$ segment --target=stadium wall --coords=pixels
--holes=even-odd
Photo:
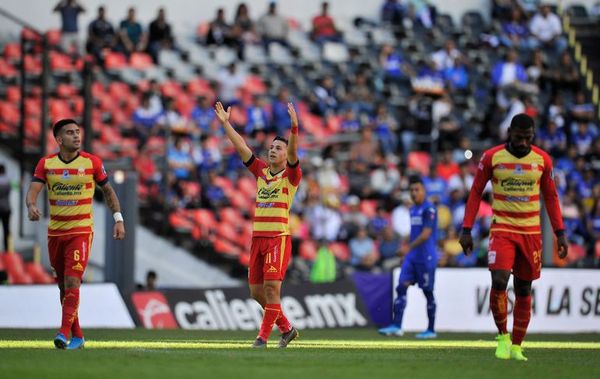
[[[0,314],[0,328],[54,328],[60,325],[61,310],[58,288],[54,285],[29,285],[21,286],[0,286],[0,304],[4,305]],[[82,284],[79,314],[82,328],[133,328],[135,325],[125,304],[116,286],[110,282],[102,284]]]
[[[136,6],[138,20],[145,26],[155,18],[158,8],[164,5],[167,11],[167,18],[177,35],[188,36],[195,31],[199,23],[212,20],[216,13],[216,9],[220,7],[225,8],[227,20],[232,18],[239,1],[207,0],[198,1],[184,0],[131,0],[127,1],[115,0],[79,0],[88,11],[79,18],[80,31],[86,30],[89,23],[95,18],[97,6],[105,5],[107,17],[115,25],[123,19],[129,6]],[[58,1],[25,0],[15,1],[2,0],[0,6],[38,28],[44,30],[60,27],[60,17],[51,11]],[[330,0],[330,9],[341,29],[350,24],[355,16],[377,19],[383,0]],[[286,16],[294,16],[306,29],[310,24],[310,20],[320,9],[321,0],[278,0],[279,13]],[[450,14],[457,23],[463,13],[470,10],[478,10],[487,18],[490,12],[490,0],[430,0],[430,3],[435,4],[440,12]],[[264,13],[270,0],[246,0],[252,17],[256,19]],[[2,21],[0,25],[0,34],[17,35],[20,29],[14,23]],[[564,4],[579,3],[591,7],[595,0],[565,0]],[[553,4],[558,1],[548,1]],[[83,38],[83,32],[79,35]]]
[[[382,326],[390,323],[393,298],[393,293],[398,275],[398,268],[394,274],[355,274],[351,279],[331,284],[312,285],[286,285],[283,292],[282,307],[290,321],[301,329],[364,327]],[[176,289],[157,292],[140,292],[133,294],[132,299],[139,325],[149,328],[174,328],[212,330],[255,330],[260,326],[261,310],[257,303],[249,297],[247,287],[222,289]],[[534,282],[532,321],[529,328],[530,332],[547,333],[600,332],[600,278],[595,270],[545,269],[540,280]],[[487,269],[439,269],[436,275],[435,293],[437,305],[436,326],[439,331],[458,332],[494,332],[495,328],[489,307],[490,275]],[[403,328],[407,331],[423,331],[427,326],[426,303],[420,290],[414,286],[409,289]],[[509,287],[509,311],[512,312],[514,292]]]

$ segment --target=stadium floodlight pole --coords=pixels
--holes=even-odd
[[[46,155],[47,145],[47,140],[48,112],[49,82],[49,56],[48,52],[49,48],[47,38],[44,34],[41,41],[42,47],[42,59],[41,88],[41,118],[40,122],[41,124],[39,141],[40,151],[40,158]],[[42,213],[45,218],[49,216],[49,208],[47,198],[47,192],[42,193],[44,197]]]
[[[90,153],[93,153],[92,146],[93,128],[92,130],[92,113],[93,101],[92,94],[93,68],[93,64],[89,57],[84,58],[83,75],[83,81],[82,94],[84,101],[84,105],[82,123],[84,136],[83,141],[83,150]]]
[[[20,76],[20,98],[19,102],[20,108],[20,115],[18,141],[18,145],[20,148],[18,153],[20,170],[20,179],[21,187],[19,193],[19,236],[24,237],[24,211],[23,207],[24,201],[23,184],[25,177],[25,173],[27,169],[26,165],[25,138],[25,123],[26,111],[25,107],[26,81],[25,60],[26,42],[25,35],[21,32],[20,45],[21,54],[19,66]]]

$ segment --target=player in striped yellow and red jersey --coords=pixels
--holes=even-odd
[[[60,152],[42,158],[37,164],[26,200],[29,220],[38,221],[41,214],[36,204],[38,195],[45,185],[47,189],[50,207],[50,220],[48,228],[48,248],[51,265],[55,273],[60,292],[60,298],[62,306],[62,321],[61,328],[54,340],[55,347],[71,349],[82,348],[85,342],[78,320],[79,288],[90,254],[93,232],[92,202],[96,184],[100,186],[104,194],[107,205],[111,210],[115,219],[113,234],[114,238],[119,240],[124,238],[125,232],[119,202],[114,191],[108,182],[108,178],[100,159],[94,155],[80,151],[81,143],[80,128],[74,120],[64,118],[53,125],[53,134],[60,148]],[[72,336],[68,346],[67,341],[71,332]]]
[[[265,310],[259,334],[252,347],[265,347],[274,324],[276,324],[282,334],[279,343],[279,347],[285,348],[288,343],[298,336],[298,332],[288,321],[281,308],[281,285],[285,275],[291,254],[291,242],[289,226],[290,209],[302,176],[298,158],[298,120],[292,103],[287,104],[291,122],[291,130],[289,141],[280,136],[276,137],[271,144],[268,155],[268,163],[255,156],[244,140],[234,129],[229,121],[231,109],[225,110],[219,101],[215,108],[216,115],[222,123],[226,134],[233,144],[244,163],[256,178],[257,184],[257,191],[248,279],[251,295]]]
[[[488,263],[492,279],[492,288],[490,296],[490,306],[499,332],[496,357],[503,359],[527,360],[522,353],[521,347],[531,316],[531,282],[540,277],[542,257],[540,206],[540,193],[543,197],[551,223],[558,240],[558,251],[560,258],[565,258],[568,252],[568,247],[565,235],[558,196],[553,177],[552,160],[546,152],[531,144],[534,137],[534,120],[526,114],[519,114],[513,117],[508,132],[508,143],[487,150],[482,156],[467,203],[460,242],[466,254],[471,253],[473,246],[471,231],[479,206],[483,190],[488,180],[492,181],[493,204],[493,214],[488,255]],[[507,287],[511,272],[514,277],[515,300],[512,345],[507,329]]]

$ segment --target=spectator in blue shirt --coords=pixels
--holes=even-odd
[[[448,86],[452,90],[462,90],[467,88],[469,83],[469,76],[467,68],[463,61],[462,56],[459,56],[454,59],[454,66],[445,68],[443,71],[443,76]]]
[[[220,209],[222,207],[228,205],[228,200],[222,188],[218,185],[216,180],[217,176],[217,172],[213,170],[208,172],[208,183],[202,187],[202,202],[208,207],[214,210]]]
[[[366,228],[362,227],[358,231],[356,237],[352,238],[349,243],[350,256],[350,264],[356,269],[364,271],[369,271],[374,268],[378,260],[378,254],[374,242],[368,235]]]
[[[193,171],[194,167],[189,144],[181,137],[177,137],[175,140],[174,145],[169,149],[167,158],[168,160],[169,169],[173,172],[176,180],[188,180],[192,179]]]
[[[132,119],[134,126],[135,133],[139,140],[139,148],[143,147],[150,136],[156,132],[158,120],[161,114],[158,112],[151,106],[150,99],[152,95],[149,93],[143,93],[140,106],[135,110],[132,116]]]
[[[190,118],[194,123],[200,135],[209,135],[213,134],[213,127],[215,123],[216,116],[215,115],[214,110],[210,104],[209,100],[206,96],[202,95],[197,97],[197,104],[192,110],[190,114]]]
[[[567,144],[567,140],[566,135],[562,129],[563,128],[559,128],[554,120],[549,120],[546,128],[542,129],[538,131],[536,144],[544,150],[550,153],[551,155],[556,156],[562,155],[566,150]]]
[[[80,13],[84,13],[86,11],[77,0],[62,0],[54,7],[53,11],[61,14],[61,47],[66,52],[72,52],[73,46],[78,53],[80,49],[80,42],[78,34],[79,30],[78,25],[78,18]]]
[[[577,124],[577,129],[576,133],[572,136],[573,143],[577,148],[578,154],[584,155],[589,151],[592,146],[593,142],[597,136],[595,130],[590,128],[590,123],[586,121],[578,121]]]
[[[290,121],[288,111],[288,104],[291,100],[289,90],[286,88],[281,88],[277,94],[277,98],[273,101],[272,106],[272,124],[275,131],[277,135],[284,135],[290,127]]]
[[[381,21],[387,23],[397,26],[402,26],[402,22],[406,10],[404,5],[397,0],[386,0],[381,8]]]
[[[500,39],[503,44],[510,48],[525,49],[531,49],[536,47],[535,39],[529,37],[529,29],[523,17],[523,13],[519,7],[514,7],[512,10],[511,21],[502,23],[502,34],[500,35]]]
[[[145,50],[147,41],[141,25],[135,18],[135,8],[130,7],[127,14],[127,18],[120,22],[118,35],[119,37],[119,42],[117,49],[129,56],[133,52]]]
[[[258,131],[268,132],[270,124],[269,115],[267,111],[265,101],[263,97],[259,95],[254,95],[252,100],[252,104],[246,108],[247,116],[247,123],[245,129],[246,135],[250,135],[254,136]]]

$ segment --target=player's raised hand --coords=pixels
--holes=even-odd
[[[557,238],[558,252],[558,254],[559,258],[564,259],[567,257],[568,253],[568,243],[566,238],[563,234],[561,236]]]
[[[288,105],[288,113],[290,117],[291,123],[292,128],[297,128],[298,126],[298,120],[297,116],[293,103],[289,102]]]
[[[125,232],[124,223],[122,222],[117,222],[114,224],[113,231],[113,238],[116,240],[123,240],[125,237]]]
[[[229,120],[231,112],[231,107],[228,107],[226,112],[221,102],[217,102],[215,106],[215,114],[222,124],[223,123],[227,122]]]
[[[28,207],[28,217],[30,221],[37,221],[39,220],[41,216],[41,212],[40,211],[36,205],[32,205]]]
[[[459,239],[459,242],[462,248],[465,255],[469,255],[472,252],[473,248],[473,242],[472,237],[470,232],[468,233],[462,233]]]

